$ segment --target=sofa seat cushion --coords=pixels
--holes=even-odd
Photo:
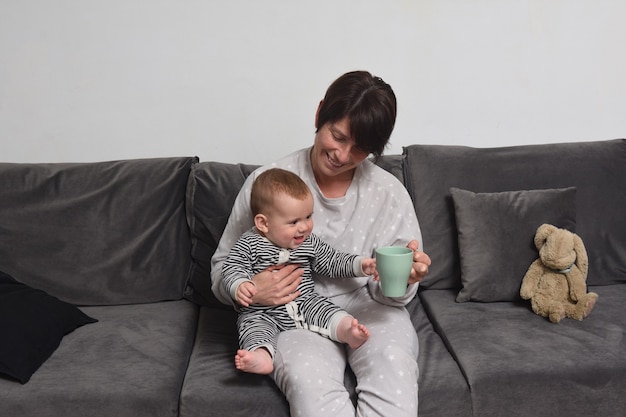
[[[237,349],[236,313],[219,307],[202,307],[199,321],[198,332],[181,395],[180,417],[192,417],[206,414],[206,410],[212,410],[210,415],[223,416],[289,416],[289,409],[285,398],[270,377],[243,373],[236,370],[234,364],[234,356]],[[459,368],[439,336],[434,330],[417,297],[407,307],[414,325],[417,330],[420,344],[420,355],[418,359],[420,368],[419,389],[419,413],[420,417],[437,417],[444,415],[451,417],[471,417],[471,406],[468,386]],[[355,401],[355,378],[353,373],[347,370],[344,383]]]
[[[20,279],[24,283],[75,304],[84,305],[129,304],[181,299],[190,267],[190,241],[185,212],[185,189],[191,166],[197,160],[192,157],[178,157],[85,163],[26,164],[0,163],[0,269]]]
[[[283,395],[270,377],[240,372],[235,368],[234,359],[238,346],[236,327],[236,312],[231,308],[230,310],[220,307],[202,307],[201,309],[196,339],[181,394],[180,405],[180,417],[191,417],[203,415],[209,415],[234,417],[239,416],[277,417],[281,416],[289,417],[288,405]]]
[[[624,336],[626,316],[623,312],[626,285],[621,285],[598,286],[588,289],[599,293],[599,300],[591,314],[582,322],[567,319],[556,325],[534,314],[527,302],[455,303],[455,290],[428,290],[419,294],[435,327],[458,362],[470,386],[474,416],[509,416],[513,417],[569,415],[622,416],[626,406],[626,340]]]
[[[472,417],[471,399],[468,386],[459,366],[434,328],[424,309],[419,297],[415,297],[407,306],[413,324],[417,332],[419,343],[419,354],[418,358],[419,372],[418,416],[423,417]]]
[[[161,416],[173,417],[178,415],[179,394],[193,343],[197,323],[198,307],[185,300],[158,303],[80,308],[99,322],[78,329],[65,337],[58,348],[25,385],[5,379],[0,379],[0,416],[42,416],[51,417],[84,416],[149,417]]]

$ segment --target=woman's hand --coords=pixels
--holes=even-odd
[[[413,284],[419,282],[428,274],[431,263],[430,257],[425,253],[419,250],[419,244],[415,239],[406,246],[413,250],[413,265],[409,279],[408,283]]]
[[[289,265],[282,265],[270,267],[253,277],[252,279],[256,287],[256,293],[252,298],[252,303],[267,306],[283,305],[292,301],[301,293],[296,290],[302,279],[303,269],[294,263]]]

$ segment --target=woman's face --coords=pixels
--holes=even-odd
[[[314,172],[316,176],[329,177],[337,177],[342,175],[352,175],[355,168],[360,163],[368,156],[368,153],[358,148],[350,133],[349,119],[347,117],[333,123],[327,123],[320,128],[316,134],[313,149],[311,155],[311,161]]]

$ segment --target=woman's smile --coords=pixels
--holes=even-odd
[[[332,167],[337,168],[342,168],[345,164],[339,162],[334,160],[333,159],[328,152],[326,152],[327,160]]]

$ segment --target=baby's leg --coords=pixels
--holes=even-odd
[[[351,316],[344,316],[341,320],[337,328],[337,336],[340,342],[348,344],[351,348],[355,349],[359,347],[368,339],[370,334],[368,329],[364,325],[360,324],[357,319]]]
[[[262,346],[258,348],[250,351],[242,349],[238,350],[235,359],[236,368],[244,372],[266,375],[272,373],[273,369],[273,360],[268,350]]]
[[[275,350],[276,339],[279,332],[279,324],[273,315],[275,312],[250,312],[245,314],[240,314],[238,319],[239,341],[240,348],[235,356],[235,364],[237,369],[246,372],[260,374],[270,374],[273,370],[273,354]]]

